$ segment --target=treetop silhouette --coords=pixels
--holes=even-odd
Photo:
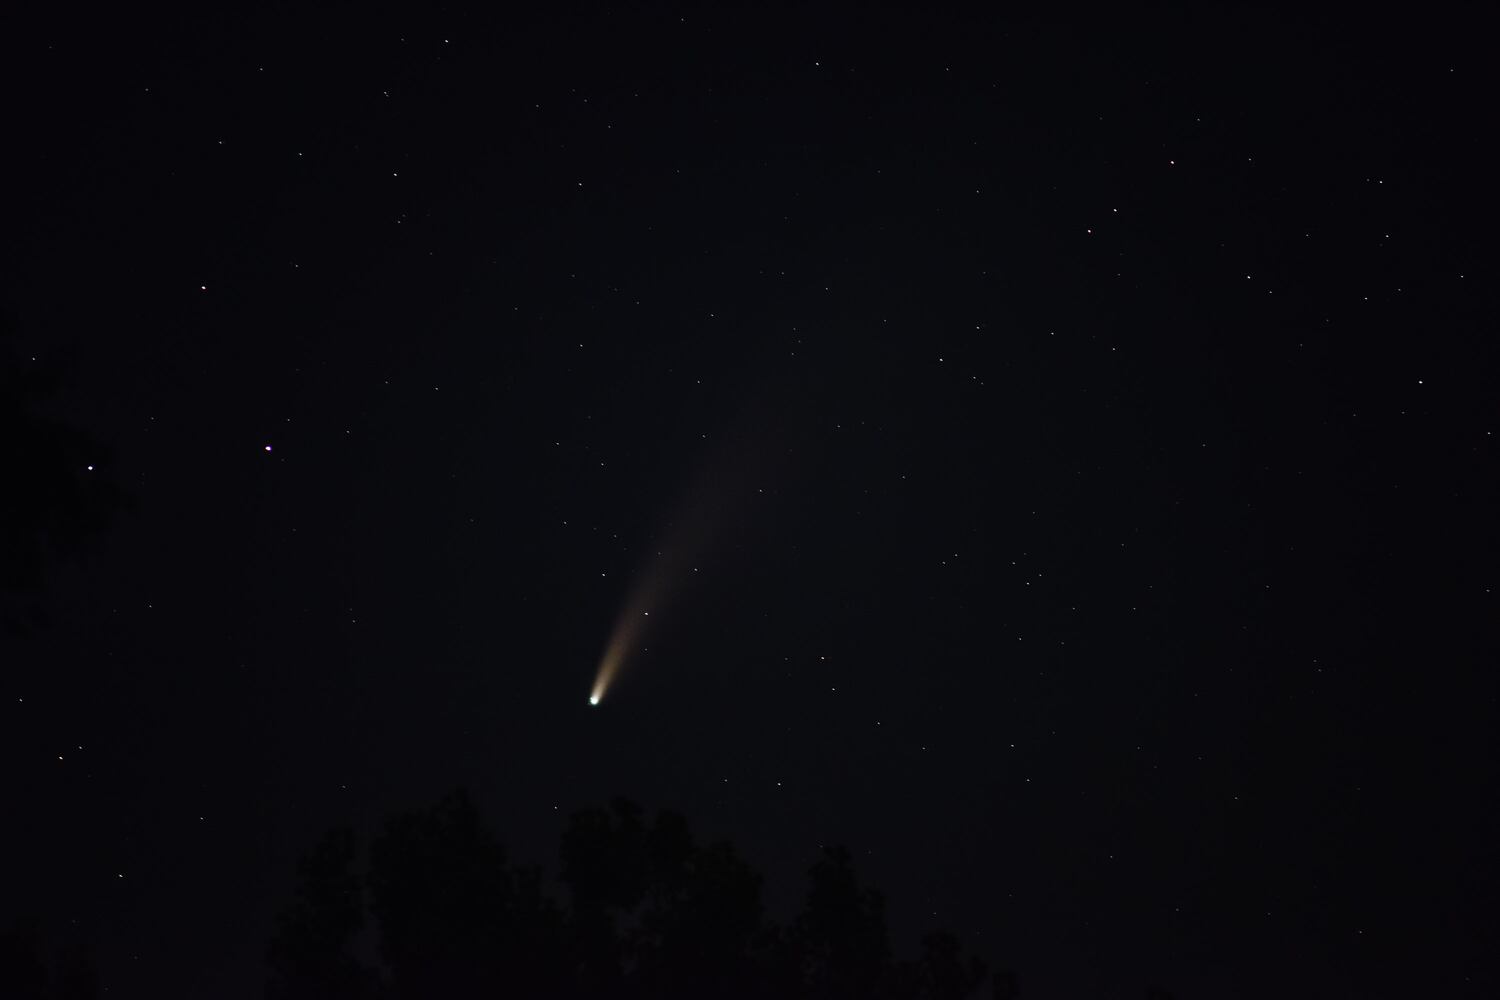
[[[335,829],[302,860],[295,900],[283,911],[268,952],[269,996],[283,1000],[317,997],[439,1000],[458,996],[652,998],[859,1000],[959,1000],[976,992],[986,977],[985,966],[948,933],[927,934],[917,960],[897,960],[889,943],[883,896],[859,882],[847,849],[827,847],[810,869],[806,901],[786,927],[765,917],[761,876],[726,842],[699,845],[682,815],[662,810],[648,821],[639,805],[624,799],[573,814],[560,842],[560,877],[567,905],[549,897],[538,868],[513,865],[467,794],[459,790],[427,809],[409,811],[392,818],[370,846],[367,873],[361,876],[353,833]],[[374,926],[378,964],[355,957],[368,915]],[[1000,977],[995,995],[1014,996],[1013,978]]]

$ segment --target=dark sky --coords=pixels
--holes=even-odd
[[[1021,978],[1028,998],[1135,997],[1156,982],[1184,997],[1492,996],[1497,933],[1494,228],[1490,58],[1475,19],[1305,20],[1260,8],[1061,19],[643,7],[543,15],[274,3],[184,19],[62,12],[4,27],[6,383],[52,380],[25,408],[86,438],[50,454],[78,489],[117,489],[126,499],[103,532],[8,598],[0,677],[5,820],[0,920],[37,913],[96,943],[108,997],[258,997],[265,944],[301,853],[335,823],[373,832],[383,817],[467,784],[516,856],[550,864],[568,812],[618,794],[683,811],[704,835],[731,837],[767,876],[773,909],[790,909],[820,843],[845,843],[888,900],[898,948],[938,925]],[[632,653],[597,709],[586,700],[611,629],[639,579],[664,581]]]

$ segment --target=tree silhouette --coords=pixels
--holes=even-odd
[[[822,1000],[849,1000],[877,996],[891,987],[891,954],[887,936],[883,898],[878,892],[859,886],[848,850],[841,847],[827,847],[809,872],[810,884],[806,906],[794,925],[792,940],[802,966],[808,996]]]
[[[371,846],[366,885],[355,872],[355,839],[346,829],[330,833],[301,863],[296,898],[281,916],[269,953],[271,997],[434,999],[464,996],[555,998],[584,996],[623,1000],[844,1000],[962,1000],[982,985],[986,969],[950,933],[927,934],[919,959],[898,962],[891,953],[882,895],[860,884],[847,849],[828,847],[810,869],[807,902],[786,928],[765,919],[761,878],[727,842],[697,845],[683,816],[662,810],[648,823],[640,806],[623,799],[573,814],[560,842],[560,878],[569,902],[566,908],[547,898],[538,869],[513,866],[467,795],[458,791],[431,808],[394,816]],[[367,910],[375,920],[382,971],[361,966],[351,950]],[[996,981],[995,997],[1015,998],[1014,976]]]
[[[17,921],[0,933],[0,996],[8,1000],[97,1000],[100,992],[97,971],[89,950],[76,936],[66,935],[60,944],[48,945],[39,922],[33,919]],[[50,963],[45,956],[50,954],[54,957]]]
[[[669,997],[736,997],[769,994],[768,956],[774,939],[765,933],[761,895],[761,878],[724,842],[696,848],[681,816],[662,812],[648,839],[651,881],[637,926],[626,949],[632,958],[638,995]]]
[[[959,939],[949,932],[940,931],[926,934],[922,940],[922,956],[918,965],[917,994],[930,1000],[960,1000],[974,992],[985,979],[987,972],[986,964],[974,956],[965,957]]]
[[[504,984],[516,995],[553,995],[559,988],[565,968],[561,913],[543,896],[537,871],[508,867],[502,846],[485,827],[469,797],[460,790],[429,810],[405,813],[392,820],[372,847],[370,874],[372,909],[379,924],[379,952],[389,967],[397,993],[403,997],[437,997],[457,995],[476,984]]]
[[[48,971],[40,955],[35,923],[18,923],[0,933],[0,984],[4,996],[15,997],[19,1000],[41,1000],[48,995]]]
[[[623,986],[626,958],[618,925],[621,914],[635,909],[647,888],[647,853],[639,806],[619,798],[607,809],[591,808],[573,814],[561,842],[562,880],[569,889],[572,905],[569,923],[570,951],[573,961],[573,985],[582,991],[619,993]]]
[[[375,991],[375,976],[354,959],[351,944],[366,920],[362,884],[353,870],[356,854],[354,834],[348,828],[331,831],[299,864],[296,901],[278,918],[278,928],[266,956],[273,974],[267,995],[286,1000],[312,1000],[316,998],[347,1000],[371,996]]]

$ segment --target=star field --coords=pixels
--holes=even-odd
[[[0,929],[25,916],[89,943],[107,996],[261,996],[266,942],[302,855],[330,826],[375,832],[387,815],[467,786],[513,855],[554,870],[567,815],[616,795],[682,811],[707,838],[728,837],[765,875],[767,909],[789,914],[819,849],[841,843],[886,898],[898,950],[935,925],[1024,982],[1023,997],[1184,996],[1488,995],[1494,900],[1494,361],[1488,192],[1476,125],[1489,62],[1462,24],[1290,20],[1261,11],[1078,18],[665,9],[491,14],[387,8],[333,13],[280,10],[79,24],[46,14],[5,41],[14,169],[0,393],[22,477],[4,553],[20,568],[36,537],[40,572],[6,575],[0,739],[12,785]],[[613,635],[619,667],[594,685]]]

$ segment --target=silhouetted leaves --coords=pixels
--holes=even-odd
[[[975,956],[965,957],[959,939],[949,932],[932,932],[922,938],[923,953],[919,963],[919,995],[932,1000],[959,1000],[972,994],[985,978],[987,971],[985,964]]]
[[[877,996],[882,987],[889,985],[891,959],[884,913],[884,900],[878,892],[859,886],[848,850],[831,846],[811,869],[808,901],[794,928],[794,943],[800,955],[810,996],[822,1000]]]
[[[0,984],[4,989],[4,995],[22,1000],[42,1000],[48,993],[48,971],[41,958],[35,926],[30,924],[18,924],[0,933]]]
[[[379,951],[388,966],[400,997],[437,997],[453,995],[476,983],[507,984],[524,995],[545,994],[563,980],[564,956],[561,913],[542,895],[538,873],[508,866],[502,847],[483,823],[468,796],[459,791],[429,810],[407,813],[393,819],[372,848],[370,875],[372,908],[379,925]]]
[[[76,936],[65,936],[61,942],[46,943],[39,923],[34,920],[18,920],[0,934],[0,996],[8,1000],[97,1000],[100,993],[97,969],[89,950]]]
[[[572,904],[565,910],[546,896],[538,870],[513,866],[467,795],[459,791],[430,808],[394,816],[371,847],[367,885],[355,874],[356,845],[349,831],[334,831],[300,864],[297,898],[283,915],[269,953],[272,998],[423,998],[480,996],[540,998],[584,996],[625,1000],[959,1000],[972,994],[984,981],[985,967],[946,932],[926,935],[918,960],[897,962],[891,954],[882,895],[860,884],[848,850],[828,847],[810,870],[807,903],[785,929],[764,917],[761,878],[727,842],[697,845],[683,816],[663,811],[648,823],[640,807],[624,799],[574,814],[561,839],[561,879]],[[367,911],[375,917],[381,971],[356,961],[353,948]],[[995,997],[1015,998],[1014,977],[996,980]]]
[[[753,996],[768,979],[762,960],[767,943],[762,934],[761,877],[744,863],[726,842],[699,849],[691,848],[668,868],[657,869],[659,876],[649,894],[634,941],[635,977],[648,995],[663,996]]]
[[[647,887],[649,859],[638,805],[618,798],[609,809],[586,809],[575,814],[563,836],[561,857],[563,866],[562,878],[571,891],[575,910],[632,909],[639,903]]]
[[[371,996],[374,992],[375,976],[353,959],[352,948],[354,938],[365,922],[365,907],[360,880],[353,870],[356,853],[353,833],[345,828],[330,832],[312,852],[300,862],[296,902],[281,915],[267,955],[273,978],[268,994],[286,1000],[322,998],[341,1000]]]

